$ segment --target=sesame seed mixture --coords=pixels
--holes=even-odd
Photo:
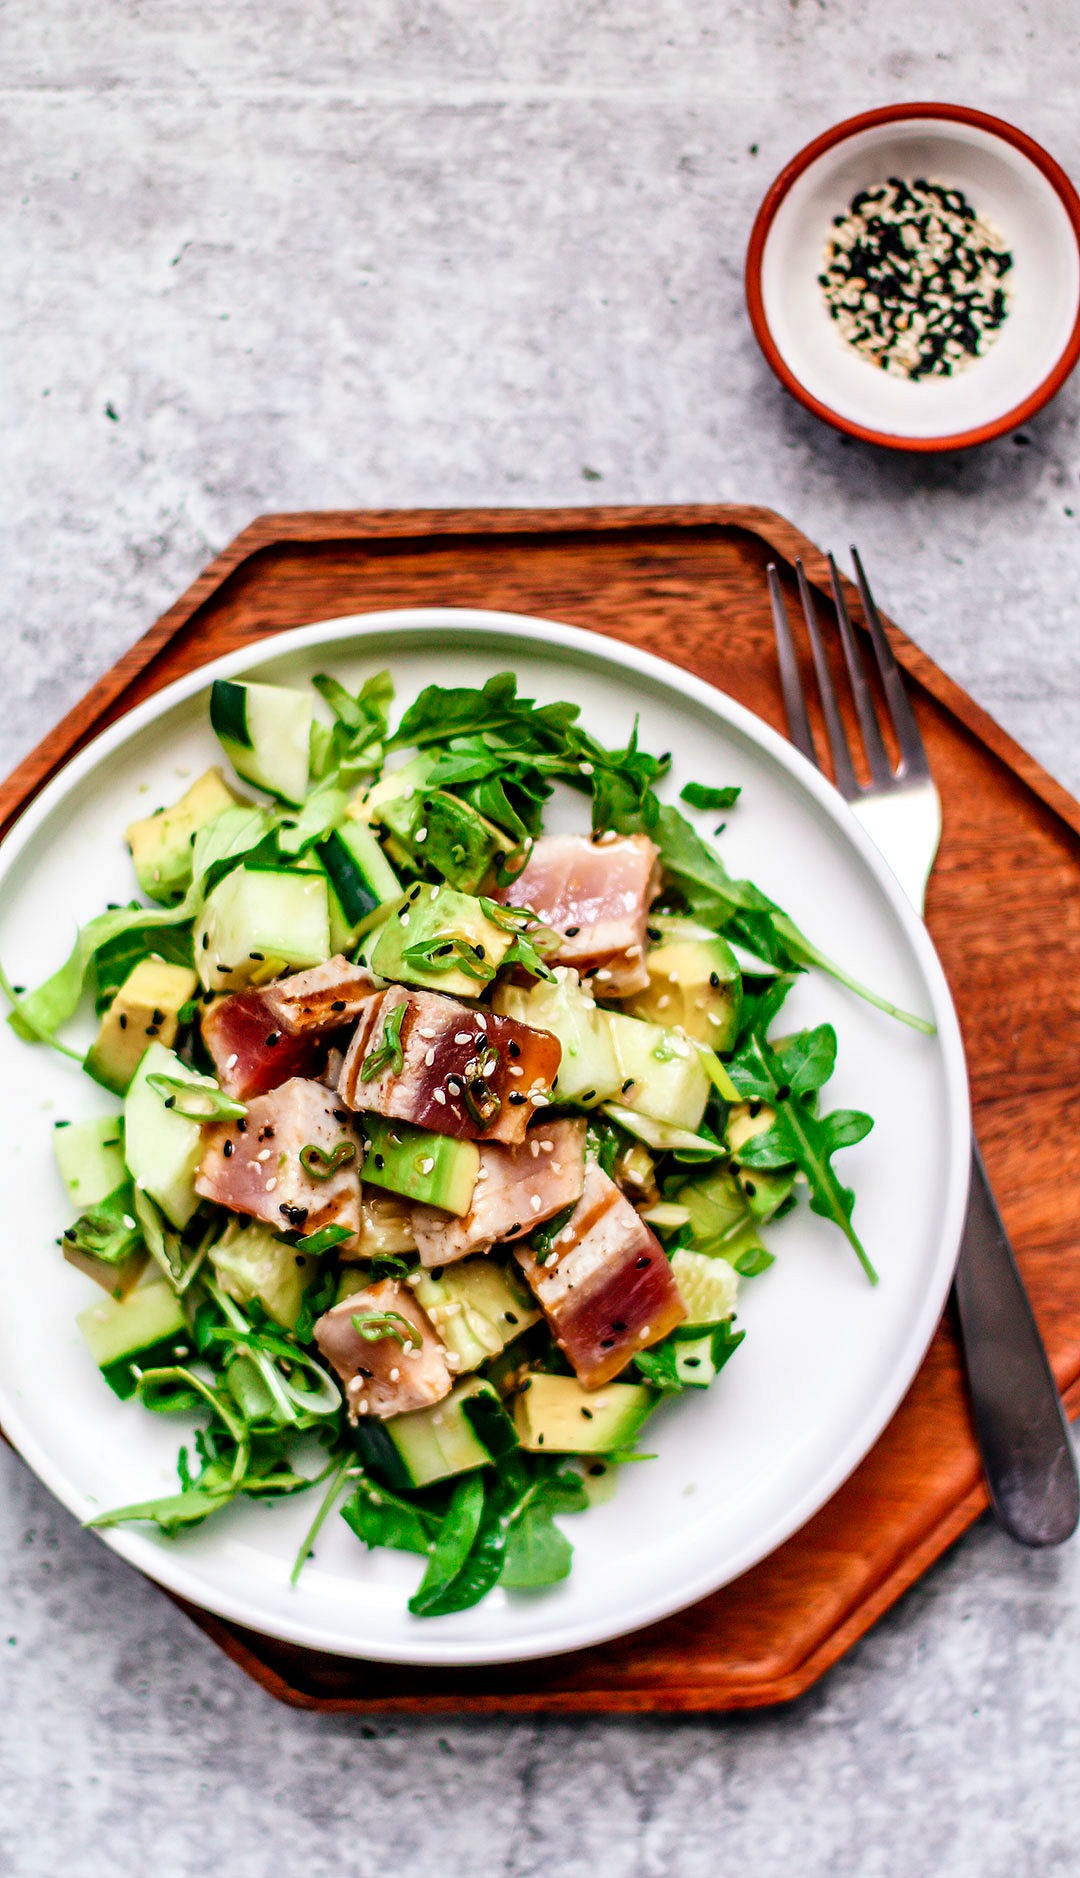
[[[980,215],[961,191],[927,179],[907,181],[894,177],[855,195],[845,213],[835,217],[819,280],[825,301],[842,337],[869,361],[897,378],[918,379],[950,376],[984,354],[1000,330],[1009,312],[1009,291],[1005,283],[1014,261],[1000,232]]]

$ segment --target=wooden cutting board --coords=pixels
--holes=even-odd
[[[243,532],[0,789],[0,824],[6,828],[53,772],[109,721],[177,676],[274,631],[335,616],[415,605],[472,606],[549,616],[638,644],[693,671],[783,729],[765,576],[767,562],[778,561],[794,607],[793,559],[801,554],[829,612],[822,554],[789,523],[760,508],[696,507],[538,511],[353,512],[265,516]],[[718,1710],[787,1701],[816,1680],[986,1507],[954,1330],[947,1315],[901,1409],[858,1471],[802,1531],[741,1579],[679,1616],[610,1644],[545,1662],[477,1670],[432,1671],[344,1661],[276,1642],[182,1607],[245,1671],[284,1701],[327,1710]],[[978,1131],[990,1174],[1069,1408],[1080,1405],[1080,806],[896,628],[890,626],[944,800],[945,832],[928,899],[928,919],[964,1024]],[[883,589],[888,570],[871,571]]]

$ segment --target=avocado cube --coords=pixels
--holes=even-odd
[[[514,1420],[520,1444],[530,1451],[568,1453],[607,1453],[630,1446],[656,1401],[655,1392],[642,1385],[612,1382],[595,1391],[586,1391],[575,1377],[535,1373],[526,1380],[514,1402]]]
[[[380,927],[370,955],[371,969],[381,977],[454,996],[476,998],[483,991],[513,941],[513,931],[488,919],[479,900],[447,886],[415,886],[405,904]]]
[[[742,983],[740,969],[726,940],[689,921],[660,917],[650,923],[650,930],[659,932],[661,939],[650,948],[645,961],[649,976],[649,986],[626,1000],[624,1008],[632,1016],[681,1029],[687,1037],[705,1043],[718,1052],[732,1049],[736,1040],[742,1007]]]
[[[125,1297],[145,1270],[148,1258],[134,1209],[134,1198],[131,1183],[125,1176],[121,1185],[112,1193],[89,1207],[62,1235],[61,1246],[65,1260],[92,1278],[116,1299]]]
[[[439,1276],[423,1268],[409,1276],[409,1285],[448,1350],[457,1356],[461,1373],[478,1368],[539,1319],[540,1313],[534,1302],[519,1285],[509,1269],[488,1256],[462,1260],[444,1268]]]
[[[469,1212],[481,1158],[476,1143],[436,1134],[413,1125],[369,1115],[364,1120],[368,1146],[363,1166],[363,1181],[400,1194],[413,1202],[434,1206],[459,1216]]]
[[[140,888],[150,897],[165,905],[183,897],[192,880],[192,847],[194,836],[223,810],[236,804],[242,799],[229,787],[218,768],[212,768],[203,774],[172,807],[160,809],[150,816],[133,822],[127,829],[126,834]]]
[[[194,995],[199,984],[193,969],[148,958],[136,964],[103,1016],[97,1038],[86,1057],[83,1067],[95,1080],[118,1095],[125,1095],[145,1050],[155,1038],[168,1048],[176,1041],[180,1010]]]

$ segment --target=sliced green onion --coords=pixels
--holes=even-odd
[[[166,1107],[185,1118],[200,1121],[235,1119],[244,1117],[248,1113],[245,1105],[228,1096],[218,1088],[203,1084],[192,1084],[186,1080],[155,1072],[146,1077],[147,1084],[164,1102]]]

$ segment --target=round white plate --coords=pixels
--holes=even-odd
[[[794,158],[766,196],[751,245],[747,284],[755,330],[773,367],[799,399],[840,428],[879,442],[912,449],[950,447],[979,442],[1026,421],[1057,388],[1076,362],[1080,312],[1080,205],[1067,178],[1040,147],[1005,123],[954,106],[910,106],[874,111],[836,127]],[[961,190],[1001,233],[1014,258],[1008,277],[1009,313],[986,353],[949,377],[914,381],[892,376],[870,363],[843,338],[825,303],[818,280],[834,217],[844,213],[856,192],[892,177],[925,177]]]
[[[403,705],[429,682],[473,683],[512,667],[526,695],[580,701],[586,725],[608,744],[624,743],[638,713],[645,748],[674,752],[670,799],[689,779],[744,786],[721,847],[734,873],[749,872],[830,953],[889,997],[937,1020],[934,1039],[898,1025],[817,974],[800,981],[788,1003],[791,1026],[833,1021],[841,1046],[827,1105],[869,1108],[877,1127],[838,1163],[857,1190],[856,1223],[882,1278],[872,1290],[840,1232],[802,1206],[767,1234],[777,1263],[744,1287],[738,1316],[748,1336],[716,1387],[663,1405],[648,1428],[657,1459],[623,1469],[613,1501],[562,1522],[576,1549],[571,1577],[541,1594],[494,1593],[476,1609],[439,1620],[414,1620],[405,1609],[422,1564],[410,1555],[364,1549],[339,1517],[329,1521],[295,1591],[287,1584],[291,1562],[313,1510],[314,1495],[268,1507],[242,1503],[176,1541],[141,1527],[106,1532],[104,1541],[151,1577],[196,1604],[262,1632],[347,1656],[438,1664],[519,1660],[587,1645],[656,1620],[744,1572],[808,1519],[857,1465],[898,1405],[922,1358],[946,1297],[961,1227],[968,1171],[967,1089],[961,1042],[947,988],[929,939],[886,866],[834,791],[784,741],[731,699],[653,656],[562,624],[473,611],[422,610],[331,621],[282,635],[215,662],[138,707],[77,756],[34,802],[0,849],[0,958],[14,982],[35,984],[67,954],[77,922],[133,892],[124,826],[180,792],[219,752],[207,720],[206,688],[212,676],[244,674],[292,684],[328,668],[350,686],[389,664]],[[95,1287],[62,1261],[55,1242],[70,1213],[51,1155],[52,1123],[116,1108],[76,1067],[0,1027],[0,1205],[6,1225],[0,1252],[0,1423],[41,1479],[78,1518],[175,1489],[175,1455],[186,1424],[118,1402],[102,1383],[73,1322]]]

